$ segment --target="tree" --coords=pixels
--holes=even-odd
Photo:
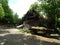
[[[41,11],[44,12],[44,15],[48,16],[48,21],[47,26],[50,28],[54,29],[56,33],[57,32],[60,32],[60,31],[57,30],[60,30],[60,18],[59,20],[60,16],[60,0],[39,0],[40,4],[41,2],[40,7]]]
[[[5,15],[3,19],[3,22],[7,24],[8,23],[13,23],[13,13],[11,9],[10,9],[8,4],[8,0],[0,0],[0,4],[1,3],[5,13]]]
[[[13,16],[13,23],[16,24],[17,24],[19,20],[18,15],[16,12]]]
[[[2,19],[5,15],[4,10],[1,3],[0,4],[0,20],[2,20]]]

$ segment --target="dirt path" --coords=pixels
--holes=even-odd
[[[55,39],[51,39],[40,36],[33,35],[24,33],[20,33],[18,29],[0,29],[0,45],[60,45],[60,40]],[[48,40],[49,40],[49,41],[48,42]]]

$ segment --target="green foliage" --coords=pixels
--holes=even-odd
[[[58,28],[56,27],[60,28],[60,0],[38,0],[39,2],[40,3],[38,8],[41,10],[39,11],[44,13],[42,14],[48,17],[48,18],[46,23],[47,27],[52,28],[56,30]],[[44,24],[43,22],[42,24]],[[40,14],[41,14],[41,13],[40,12]],[[60,29],[59,29],[59,30],[60,30]]]
[[[60,15],[59,11],[60,13],[59,7],[60,9],[60,0],[40,0],[38,1],[42,4],[39,4],[40,6],[41,11],[45,13],[42,15],[46,15],[48,18],[48,25],[47,23],[48,27],[55,28],[56,30],[57,24],[57,20],[59,16],[60,18],[59,14]]]
[[[60,18],[58,18],[58,22],[60,22]]]
[[[2,17],[2,20],[0,22],[3,22],[5,24],[12,24],[17,22],[18,20],[18,15],[17,14],[13,14],[13,11],[9,8],[8,1],[9,0],[0,0],[0,20]]]
[[[38,7],[38,3],[36,2],[30,6],[30,10],[35,9],[39,8]]]
[[[19,30],[21,31],[19,32],[27,33],[31,33],[29,29],[23,28]]]
[[[0,4],[0,20],[2,20],[2,19],[5,15],[4,10],[1,3]]]
[[[16,23],[20,20],[19,19],[17,14],[16,12],[13,16],[13,22]]]
[[[5,23],[11,23],[13,20],[13,15],[12,11],[9,7],[8,4],[8,0],[0,0],[1,5],[2,3],[2,7],[4,10],[3,9],[4,13],[4,17],[2,21]],[[2,13],[2,15],[3,15],[3,14]]]

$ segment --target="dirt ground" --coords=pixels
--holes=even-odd
[[[25,33],[19,33],[21,32],[17,29],[13,28],[5,29],[1,29],[0,27],[0,45],[60,45],[60,40],[51,38],[48,38],[41,36],[34,35]]]

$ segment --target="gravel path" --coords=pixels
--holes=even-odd
[[[40,36],[33,35],[24,33],[25,34],[21,33],[20,33],[18,29],[0,29],[0,45],[60,45],[60,40],[55,39],[51,39]],[[49,43],[48,41],[49,39]],[[46,41],[43,41],[44,40]],[[56,44],[56,42],[57,42],[57,43]]]

